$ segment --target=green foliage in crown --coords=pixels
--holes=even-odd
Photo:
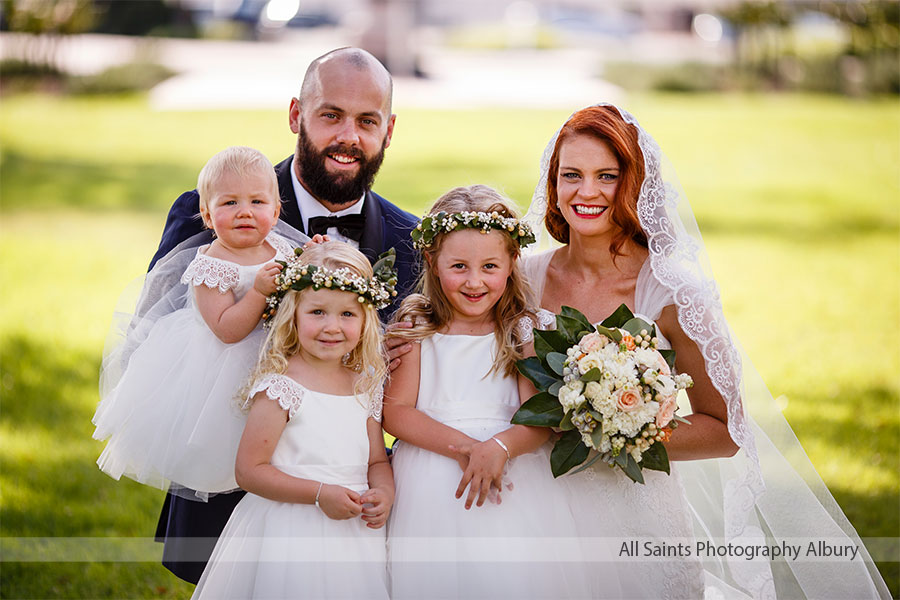
[[[465,211],[457,213],[449,213],[442,211],[435,214],[426,216],[411,232],[414,247],[420,250],[430,247],[437,235],[460,230],[466,228],[477,229],[486,234],[492,230],[503,231],[516,240],[522,249],[536,241],[534,234],[529,225],[511,217],[505,217],[495,211],[490,213],[483,212]]]
[[[284,268],[275,280],[277,290],[266,299],[267,307],[263,315],[266,324],[270,323],[275,314],[282,299],[289,290],[299,291],[312,286],[313,290],[331,289],[356,293],[360,303],[368,303],[379,309],[387,307],[396,296],[397,272],[394,266],[396,255],[394,247],[381,254],[373,269],[374,273],[372,278],[361,277],[345,267],[333,270],[317,265],[300,263],[299,258],[303,252],[302,248],[296,248],[294,257],[286,262],[277,260]]]

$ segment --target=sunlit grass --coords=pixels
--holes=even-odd
[[[678,170],[701,225],[731,326],[772,392],[786,404],[784,413],[820,474],[862,537],[898,537],[900,474],[900,201],[900,116],[893,102],[858,102],[816,97],[635,97],[628,106],[655,135]],[[177,194],[194,186],[197,172],[210,155],[231,143],[256,146],[276,162],[289,153],[294,143],[282,111],[151,113],[142,100],[75,100],[31,97],[4,98],[0,115],[0,343],[0,532],[4,536],[152,536],[164,493],[127,481],[115,482],[93,464],[103,445],[90,439],[102,345],[119,293],[144,271],[161,233],[165,212]],[[400,108],[396,132],[375,190],[417,214],[449,187],[476,182],[496,185],[525,207],[530,199],[543,146],[569,111],[410,111]],[[186,597],[190,590],[156,563],[1,564],[0,597],[33,598],[97,597]],[[898,594],[898,564],[880,565],[894,593]]]

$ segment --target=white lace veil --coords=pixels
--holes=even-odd
[[[729,434],[741,450],[734,458],[678,462],[693,517],[695,538],[707,538],[718,544],[731,542],[739,545],[788,543],[804,545],[822,540],[834,545],[853,544],[861,550],[854,561],[813,562],[808,560],[766,562],[741,558],[704,559],[709,596],[715,597],[715,586],[727,597],[739,591],[754,598],[784,597],[791,598],[890,598],[889,591],[862,542],[809,461],[760,376],[737,345],[727,323],[696,220],[671,165],[655,141],[629,113],[613,105],[626,122],[636,127],[646,173],[637,203],[639,221],[647,238],[653,277],[671,293],[681,327],[703,353],[707,375],[726,402]],[[525,219],[537,234],[540,248],[547,205],[547,182],[550,159],[559,134],[558,130],[547,146],[541,159],[541,174]]]
[[[108,401],[124,373],[132,354],[147,337],[156,322],[161,318],[177,310],[187,307],[192,300],[189,286],[181,282],[181,278],[187,267],[196,256],[198,248],[209,243],[212,239],[209,231],[203,231],[183,241],[161,258],[148,273],[132,282],[121,295],[114,311],[112,322],[104,347],[99,380],[100,402],[92,421],[99,426],[93,435],[97,439],[106,439],[112,433],[103,429],[103,414],[110,406]],[[272,231],[284,238],[294,247],[302,246],[310,238],[279,219]],[[175,486],[171,491],[192,500],[205,499],[209,494]],[[159,482],[161,488],[165,482]]]

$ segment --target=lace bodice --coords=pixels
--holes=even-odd
[[[211,257],[205,254],[208,245],[199,248],[193,261],[189,264],[182,277],[181,282],[195,287],[201,285],[216,289],[223,294],[230,290],[234,293],[237,300],[243,297],[252,286],[258,270],[264,265],[276,260],[284,260],[294,252],[291,246],[284,238],[271,232],[266,240],[275,250],[275,256],[271,259],[259,264],[246,266],[222,259]]]

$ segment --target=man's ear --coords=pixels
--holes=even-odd
[[[396,120],[396,114],[391,114],[389,118],[388,123],[387,130],[385,138],[384,147],[385,149],[389,147],[391,142],[392,137]]]
[[[302,113],[299,98],[292,98],[291,101],[289,111],[289,123],[291,131],[295,134],[299,134],[300,128],[300,120],[302,117]]]

